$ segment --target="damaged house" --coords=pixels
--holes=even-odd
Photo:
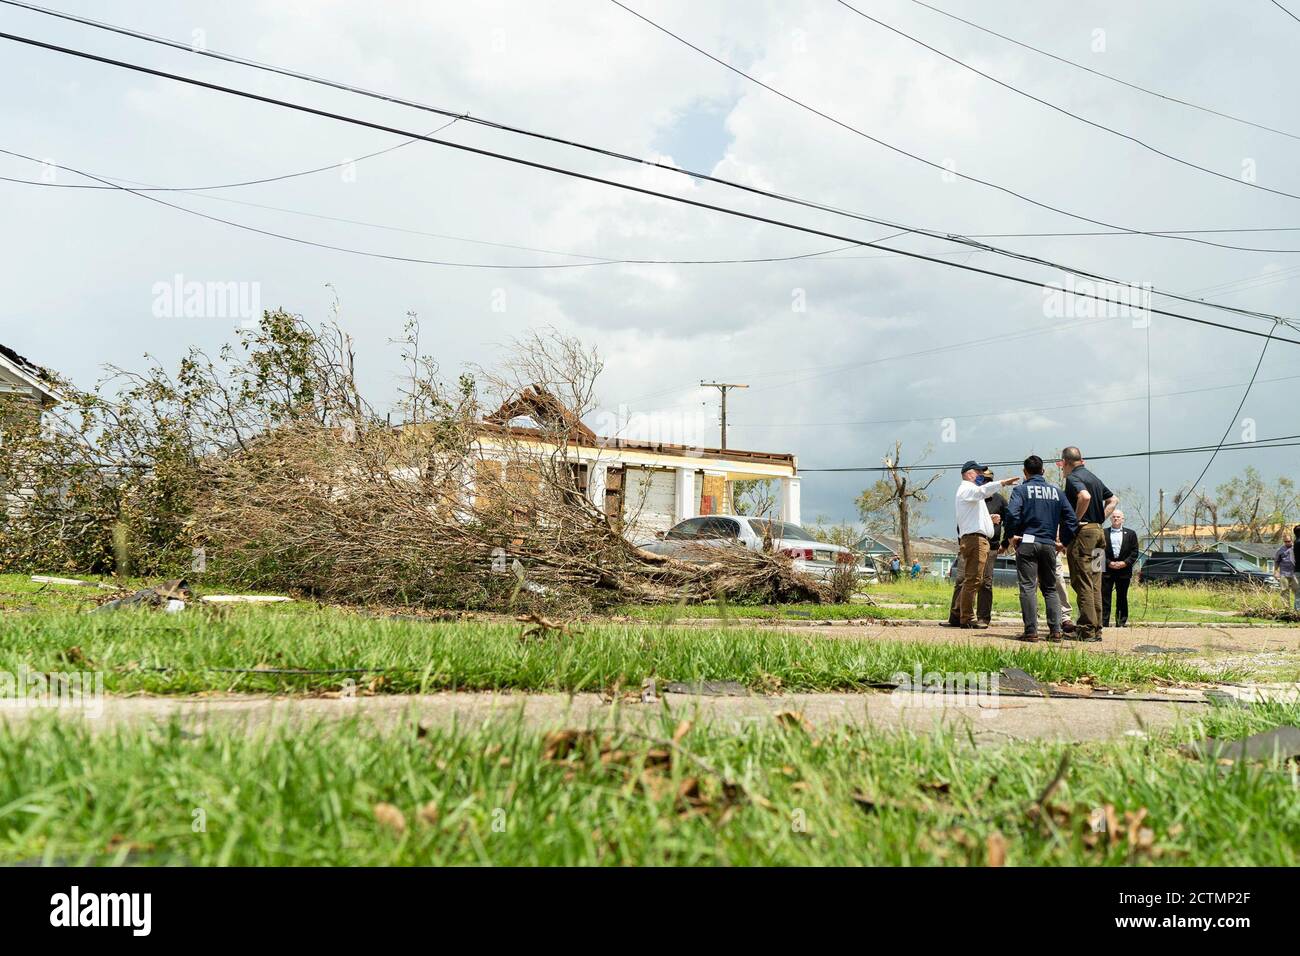
[[[549,392],[534,385],[484,419],[479,439],[480,455],[474,467],[499,472],[517,466],[515,449],[533,447],[539,457],[561,454],[572,469],[577,486],[634,542],[645,541],[686,519],[703,515],[733,513],[736,481],[768,480],[777,483],[780,520],[800,523],[800,482],[795,455],[786,453],[698,447],[596,434]],[[562,435],[563,449],[555,436]],[[493,474],[498,481],[505,475]]]
[[[30,416],[38,418],[47,410],[58,404],[60,398],[55,388],[53,375],[7,346],[0,344],[0,405],[6,415]],[[30,487],[21,479],[17,488],[0,487],[0,495],[6,511],[12,512],[21,507],[24,499],[30,496]],[[4,429],[8,423],[0,419],[0,454],[4,453]]]

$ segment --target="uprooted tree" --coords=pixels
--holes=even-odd
[[[404,374],[395,426],[376,412],[357,387],[351,342],[333,322],[318,330],[295,315],[276,311],[214,358],[194,349],[171,376],[156,361],[136,374],[115,369],[94,391],[82,393],[61,382],[66,402],[43,423],[16,415],[6,429],[0,486],[8,490],[0,533],[0,568],[157,574],[189,568],[193,555],[202,554],[208,574],[230,584],[297,591],[331,600],[465,608],[564,607],[581,610],[630,601],[696,601],[723,594],[732,600],[824,600],[827,589],[795,573],[787,558],[739,549],[713,550],[701,564],[647,553],[625,539],[618,524],[584,492],[584,465],[573,452],[595,439],[581,420],[593,407],[599,357],[564,335],[534,333],[515,343],[501,366],[462,375],[450,386],[442,382],[437,364],[421,350],[418,323],[412,318],[400,343]]]

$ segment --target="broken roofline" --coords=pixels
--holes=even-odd
[[[63,398],[54,388],[54,379],[50,372],[6,346],[0,343],[0,365],[30,388],[39,393],[43,400],[42,404],[48,407],[58,403]]]
[[[791,475],[797,470],[796,456],[791,453],[772,453],[733,449],[705,448],[672,443],[652,442],[592,435],[592,439],[564,433],[481,421],[477,427],[486,432],[509,435],[541,443],[555,444],[562,442],[580,451],[589,450],[594,452],[623,450],[685,458],[708,459],[719,461],[768,465],[777,468],[788,468]]]

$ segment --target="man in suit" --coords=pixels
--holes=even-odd
[[[1106,562],[1102,574],[1102,615],[1103,627],[1109,626],[1113,591],[1116,599],[1116,627],[1125,627],[1128,619],[1128,591],[1139,548],[1136,532],[1123,526],[1124,514],[1118,509],[1111,513],[1110,526],[1104,538]]]

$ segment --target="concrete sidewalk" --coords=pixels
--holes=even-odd
[[[84,721],[93,731],[178,720],[185,729],[200,733],[207,727],[241,726],[250,731],[341,720],[358,714],[377,732],[396,732],[417,723],[430,727],[473,726],[492,720],[523,720],[529,727],[645,727],[685,717],[733,729],[769,722],[781,711],[796,711],[815,728],[847,723],[879,730],[930,731],[946,727],[981,744],[1021,740],[1083,741],[1109,739],[1168,728],[1181,719],[1206,714],[1210,708],[1189,694],[1187,702],[962,695],[932,695],[920,693],[842,693],[720,697],[665,693],[654,703],[622,700],[612,703],[596,694],[536,694],[448,693],[431,695],[342,698],[298,698],[254,696],[214,698],[112,697],[101,700],[102,714],[69,706],[56,709],[0,706],[0,723],[16,724],[53,713],[62,719]]]

